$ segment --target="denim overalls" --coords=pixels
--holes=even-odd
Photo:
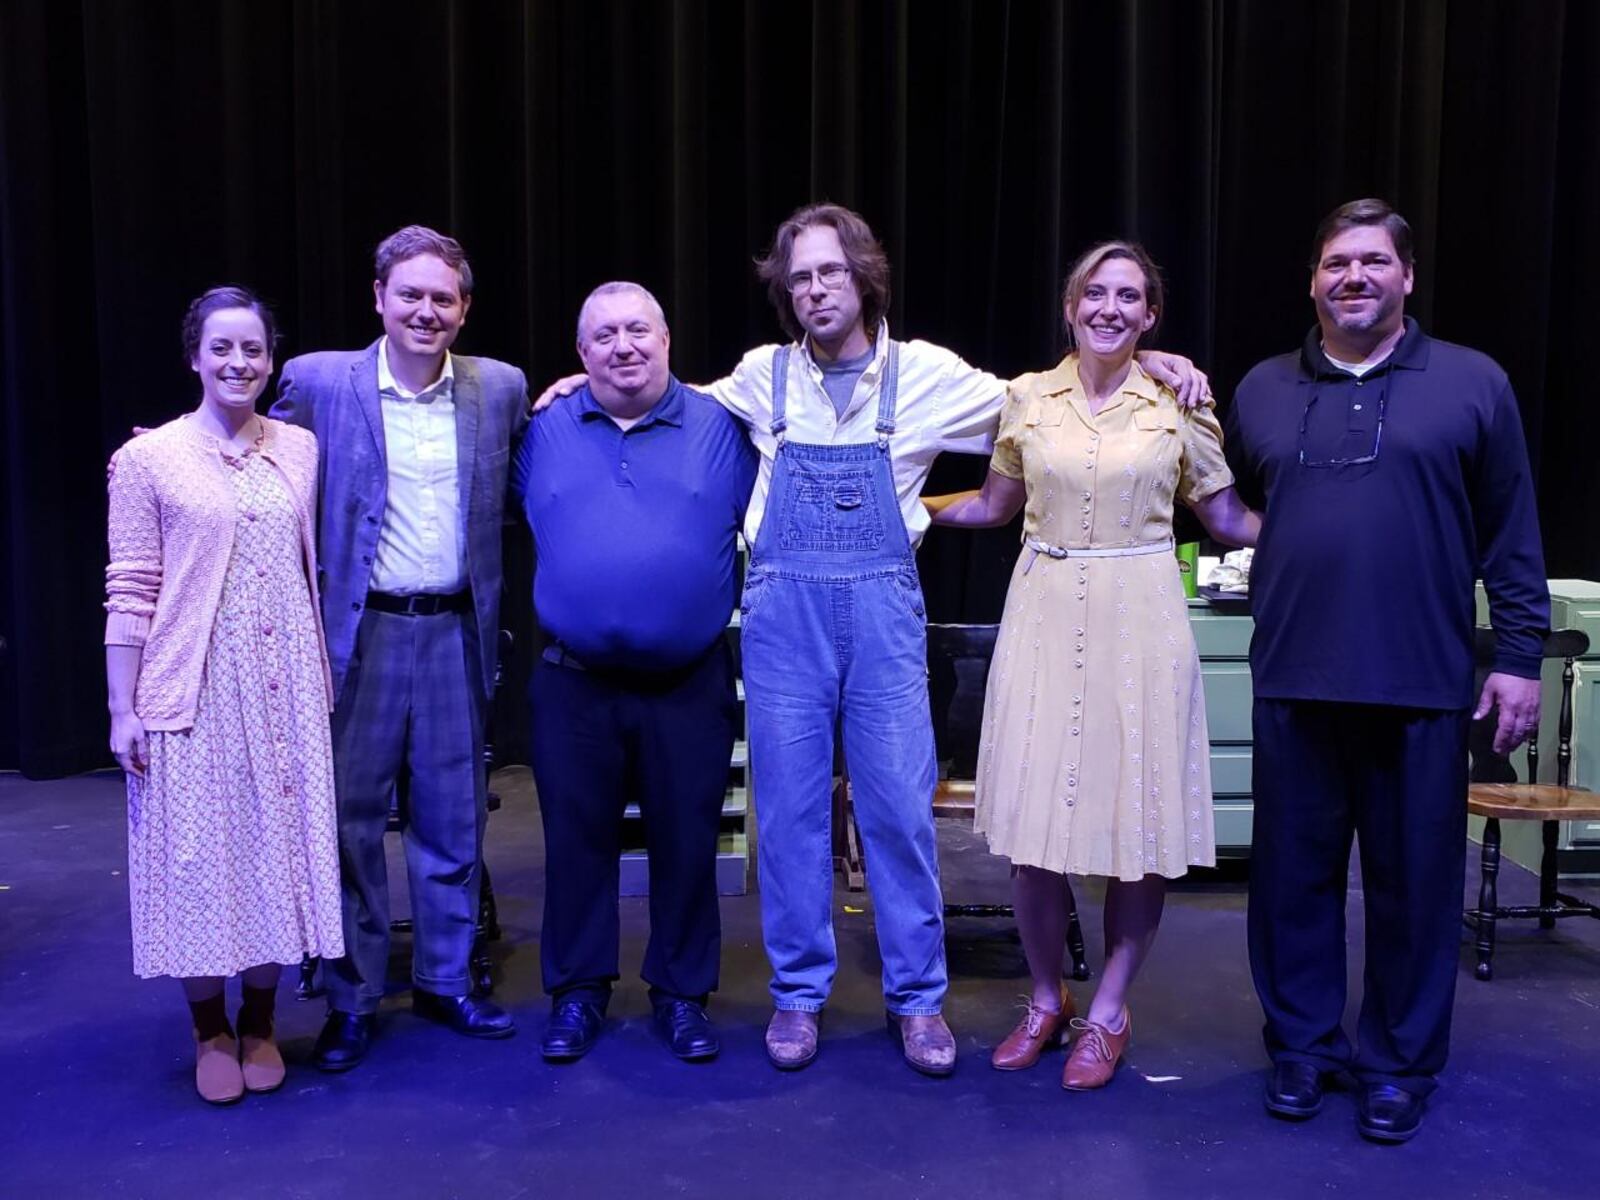
[[[899,1015],[938,1014],[947,985],[935,828],[930,804],[937,774],[927,691],[925,614],[915,560],[894,488],[889,443],[895,424],[899,347],[891,341],[879,399],[875,444],[809,445],[785,441],[787,379],[792,347],[779,348],[773,362],[773,435],[778,443],[765,513],[752,551],[742,603],[742,649],[758,829],[764,941],[774,972],[771,989],[777,1009],[821,1011],[838,965],[832,919],[831,801],[835,727],[841,728],[874,903],[887,1009]]]

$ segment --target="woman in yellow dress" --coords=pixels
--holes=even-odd
[[[1091,248],[1073,267],[1062,298],[1071,350],[1059,366],[1012,381],[988,475],[980,491],[924,499],[937,525],[1003,526],[1025,505],[1024,546],[1013,575],[990,673],[978,769],[976,826],[993,852],[1011,859],[1015,911],[1033,983],[1028,1011],[991,1059],[1000,1070],[1029,1067],[1071,1027],[1079,1034],[1064,1068],[1063,1086],[1080,1091],[1108,1083],[1132,1032],[1125,997],[1156,935],[1168,880],[1215,861],[1208,749],[1200,670],[1172,541],[1173,500],[1188,504],[1216,540],[1252,546],[1261,520],[1237,498],[1210,402],[1186,411],[1136,364],[1134,353],[1157,327],[1164,301],[1158,269],[1139,245],[1111,241]],[[1061,987],[1069,873],[1107,876],[1104,928],[1107,955],[1100,986],[1083,1021]]]

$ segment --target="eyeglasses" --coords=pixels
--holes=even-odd
[[[787,278],[787,283],[792,295],[811,290],[813,276],[826,289],[830,291],[839,290],[844,284],[850,273],[850,269],[846,264],[833,263],[820,266],[814,273],[810,271],[794,271]]]
[[[1318,398],[1319,394],[1315,384],[1302,416],[1299,427],[1299,465],[1309,468],[1329,468],[1372,463],[1378,458],[1386,410],[1387,392],[1390,370],[1384,369],[1379,379],[1376,427],[1371,451],[1363,455],[1345,458],[1314,459],[1308,458],[1306,447],[1306,435],[1311,411]]]

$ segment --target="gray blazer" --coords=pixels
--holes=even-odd
[[[319,443],[320,507],[318,525],[319,584],[335,698],[341,694],[353,653],[386,503],[387,457],[377,378],[378,341],[363,351],[314,353],[292,359],[282,367],[278,398],[269,415],[313,430]],[[501,538],[510,449],[528,424],[527,384],[522,371],[494,359],[453,356],[460,503],[465,515],[465,552],[475,611],[476,653],[485,699],[492,689],[498,642],[498,612],[502,582]]]

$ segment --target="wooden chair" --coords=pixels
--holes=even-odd
[[[998,630],[997,625],[928,624],[927,633],[930,706],[940,776],[931,801],[934,817],[962,818],[970,823],[975,811],[975,777],[987,678]],[[853,798],[846,771],[834,796],[835,850],[850,890],[862,890],[865,870],[854,817]],[[1066,892],[1070,906],[1067,947],[1072,963],[1072,978],[1081,981],[1090,977],[1078,913],[1069,884]],[[945,917],[1014,918],[1013,905],[947,903],[943,906]]]
[[[1492,980],[1497,921],[1504,919],[1537,919],[1542,929],[1552,929],[1557,919],[1581,915],[1600,919],[1600,906],[1580,901],[1558,889],[1556,847],[1559,821],[1600,819],[1600,793],[1569,787],[1572,750],[1574,660],[1589,650],[1588,636],[1577,630],[1553,631],[1543,642],[1542,658],[1564,660],[1558,722],[1556,783],[1538,784],[1538,729],[1533,730],[1528,747],[1528,781],[1521,783],[1506,756],[1495,754],[1492,742],[1496,712],[1474,723],[1470,741],[1471,769],[1467,801],[1469,813],[1486,818],[1482,843],[1480,893],[1477,907],[1464,912],[1464,921],[1476,931],[1476,979]],[[1539,904],[1506,906],[1498,904],[1497,881],[1501,852],[1501,820],[1542,821]],[[1476,646],[1479,688],[1495,654],[1493,631],[1479,628]]]

